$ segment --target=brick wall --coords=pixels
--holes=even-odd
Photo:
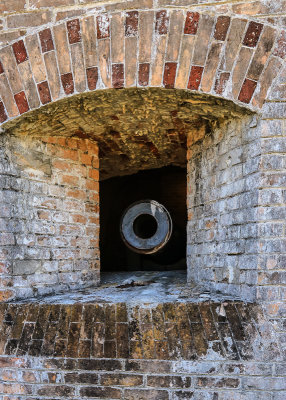
[[[99,217],[98,148],[96,144],[89,140],[75,138],[51,137],[44,138],[2,137],[1,168],[0,178],[1,186],[1,232],[0,236],[1,252],[1,301],[6,300],[10,297],[28,297],[47,294],[95,284],[98,282],[99,262]]]
[[[259,168],[261,149],[260,139],[251,116],[224,123],[199,141],[194,143],[193,135],[189,136],[188,145],[188,212],[189,216],[188,229],[188,258],[189,280],[216,290],[228,293],[233,296],[238,295],[248,300],[255,299],[256,293],[258,257],[258,229],[257,225],[258,199],[258,194],[260,174]]]
[[[281,362],[281,351],[271,326],[265,317],[260,306],[235,302],[222,303],[185,303],[150,305],[127,307],[125,303],[109,304],[89,304],[57,305],[53,304],[5,305],[0,308],[1,325],[0,355],[0,392],[5,400],[28,399],[68,398],[74,400],[85,398],[118,399],[159,399],[174,400],[185,399],[252,400],[256,398],[263,400],[283,400],[286,394],[285,375],[285,363]]]

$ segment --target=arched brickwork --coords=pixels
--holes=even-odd
[[[285,32],[268,24],[263,24],[250,19],[233,17],[226,15],[213,15],[184,10],[169,9],[146,10],[106,13],[97,13],[44,27],[18,41],[13,42],[0,50],[0,122],[3,123],[22,114],[70,95],[106,88],[151,87],[159,87],[185,89],[219,96],[255,110],[261,109],[273,81],[281,69],[286,52]]]

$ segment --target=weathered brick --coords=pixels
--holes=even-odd
[[[227,34],[230,24],[230,17],[226,16],[219,16],[217,20],[216,27],[215,25],[214,38],[217,40],[224,41],[226,38]]]
[[[113,64],[112,67],[112,84],[114,88],[120,88],[124,87],[124,65],[122,64]]]
[[[164,35],[160,36],[159,36],[154,45],[153,49],[155,49],[156,55],[152,61],[151,66],[151,85],[154,86],[161,86],[162,82],[163,73],[165,56],[167,37]]]
[[[103,14],[98,16],[97,16],[96,20],[97,24],[97,38],[100,39],[108,38],[110,35],[110,22],[109,18],[107,14]]]
[[[281,63],[276,58],[272,57],[269,62],[269,63],[265,69],[260,79],[260,82],[259,89],[256,94],[253,100],[253,104],[256,106],[262,106],[267,95],[268,90],[279,71],[281,67]]]
[[[257,85],[257,82],[247,79],[246,78],[242,86],[238,99],[243,102],[245,103],[249,103],[250,102]]]
[[[147,86],[149,82],[149,76],[150,64],[148,63],[141,63],[143,64],[139,64],[138,78],[138,82],[140,86]]]
[[[44,59],[46,67],[49,85],[50,90],[53,100],[59,99],[60,95],[61,87],[60,83],[59,74],[55,52],[52,51],[44,54]]]
[[[137,69],[136,61],[137,57],[137,37],[126,37],[125,40],[125,86],[128,87],[135,86],[136,81]]]
[[[276,46],[274,51],[273,55],[277,56],[283,59],[285,58],[286,54],[286,32],[284,29],[280,34],[277,40]]]
[[[126,13],[125,26],[125,36],[129,37],[136,36],[138,33],[138,11],[131,11]]]
[[[153,11],[144,11],[139,13],[139,19],[139,63],[143,63],[150,62],[151,56],[151,52],[153,36],[153,25],[154,15]]]
[[[12,52],[12,48],[10,47],[5,47],[7,48],[1,49],[0,54],[1,61],[10,84],[13,94],[18,93],[22,91],[23,90],[23,86],[21,80],[18,70],[14,54]],[[2,74],[1,76],[2,80],[4,79]],[[6,105],[6,101],[4,100],[4,101]],[[3,99],[3,94],[2,97]]]
[[[110,26],[111,34],[111,55],[112,63],[123,63],[124,61],[124,23],[123,17],[119,14],[113,14],[111,21],[111,28]]]
[[[168,33],[169,18],[166,10],[161,10],[156,13],[156,20],[155,29],[156,33],[160,35],[164,35]]]
[[[52,15],[51,11],[41,11],[37,12],[33,12],[17,14],[11,15],[7,17],[7,27],[10,28],[30,27],[44,25],[50,22],[51,22],[52,16]]]
[[[199,25],[197,35],[197,43],[200,43],[200,46],[196,46],[194,50],[193,58],[192,59],[192,63],[193,65],[202,66],[205,64],[206,56],[207,56],[209,40],[212,32],[214,22],[213,18],[207,15],[202,15],[199,21]]]
[[[27,95],[28,101],[31,108],[35,108],[39,107],[40,104],[38,95],[35,83],[33,78],[31,69],[29,61],[28,60],[18,65],[19,72],[21,75],[24,83],[26,95]]]
[[[196,12],[189,12],[188,10],[186,17],[186,19],[184,29],[184,34],[190,35],[194,35],[197,33],[198,25],[200,17],[200,14]]]
[[[25,42],[26,46],[29,56],[29,58],[34,77],[37,83],[42,82],[46,80],[46,72],[40,49],[37,37],[37,34],[26,37]]]
[[[23,40],[20,40],[12,45],[12,46],[17,63],[18,64],[19,64],[27,60],[28,57],[27,54]]]
[[[54,46],[52,37],[51,30],[48,28],[44,30],[40,32],[39,31],[39,36],[41,44],[42,52],[44,53],[48,51],[54,50]]]
[[[265,27],[253,58],[247,74],[247,78],[253,80],[258,80],[264,68],[266,61],[270,54],[275,40],[275,30],[270,27]]]
[[[241,48],[236,64],[233,71],[232,78],[232,90],[234,98],[237,98],[239,94],[241,86],[242,86],[244,77],[244,73],[248,68],[253,52],[253,50],[248,48]]]
[[[170,26],[169,31],[168,42],[166,52],[166,60],[169,61],[177,61],[178,59],[180,47],[181,40],[184,15],[183,12],[179,11],[173,11],[170,16]]]
[[[51,102],[51,96],[49,86],[47,81],[40,83],[37,85],[40,98],[41,101],[43,105],[48,103]]]
[[[203,72],[204,68],[202,67],[196,66],[192,66],[191,69],[188,84],[188,89],[193,90],[198,90],[198,89],[200,85]]]
[[[0,122],[2,123],[6,120],[7,120],[8,117],[5,110],[4,105],[0,100]]]
[[[53,30],[54,34],[54,38],[55,44],[57,51],[57,56],[60,74],[67,74],[71,72],[71,64],[69,50],[68,46],[67,33],[65,24],[59,24],[61,25],[54,26]]]
[[[213,44],[210,49],[207,60],[203,75],[201,82],[201,87],[204,92],[209,92],[212,88],[215,76],[219,61],[220,54],[222,46],[222,44],[220,43],[213,43]]]
[[[29,110],[29,107],[27,99],[24,91],[21,92],[14,95],[15,100],[20,113],[21,115]]]
[[[217,94],[222,95],[225,89],[230,76],[230,73],[226,72],[221,72],[223,73],[220,73],[215,83],[215,87],[214,89]]]
[[[74,83],[72,73],[69,73],[61,75],[61,79],[62,85],[66,94],[68,95],[73,93],[74,91]]]
[[[98,51],[99,69],[102,81],[106,87],[111,87],[112,85],[112,78],[111,64],[110,55],[110,38],[105,38],[107,39],[103,39],[98,42]]]
[[[73,19],[75,20],[69,21],[67,23],[67,27],[69,43],[72,44],[73,44],[77,43],[81,41],[81,37],[80,24],[79,19]]]
[[[98,77],[98,68],[96,67],[91,67],[86,70],[87,79],[88,87],[91,90],[95,90],[97,85]]]
[[[166,62],[165,65],[163,81],[164,86],[169,89],[174,87],[176,75],[177,63],[171,62]]]
[[[120,389],[105,387],[96,386],[93,386],[89,387],[82,387],[80,390],[80,394],[81,396],[90,397],[96,397],[112,399],[120,399],[121,397],[121,391]]]
[[[257,44],[261,33],[263,28],[263,24],[258,23],[251,21],[248,26],[248,28],[243,41],[243,45],[250,47],[256,47]]]
[[[71,51],[72,66],[75,88],[77,92],[84,92],[86,88],[86,80],[84,68],[84,64],[83,53],[82,45],[81,43],[77,43],[72,46]]]
[[[247,21],[242,19],[234,18],[231,23],[224,53],[222,57],[221,69],[227,71],[231,71],[237,54],[239,50],[239,46],[242,40],[243,35],[247,22]]]
[[[82,37],[84,48],[84,54],[86,66],[87,67],[89,68],[97,65],[96,43],[95,21],[93,16],[89,16],[91,17],[87,17],[82,20]]]

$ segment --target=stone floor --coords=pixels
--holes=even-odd
[[[173,302],[200,302],[209,301],[218,302],[230,300],[240,300],[231,296],[227,296],[220,293],[213,293],[199,287],[193,287],[187,284],[187,280],[186,271],[180,270],[175,271],[138,271],[102,274],[100,286],[95,288],[89,288],[63,294],[23,300],[18,303],[58,304],[93,303],[119,303],[123,302],[131,305],[144,304],[150,305]]]

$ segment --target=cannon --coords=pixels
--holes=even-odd
[[[121,219],[120,228],[121,237],[128,248],[129,247],[134,252],[147,255],[157,253],[167,245],[172,235],[173,229],[173,225],[171,217],[167,209],[161,204],[154,200],[144,200],[132,204],[125,210]]]

